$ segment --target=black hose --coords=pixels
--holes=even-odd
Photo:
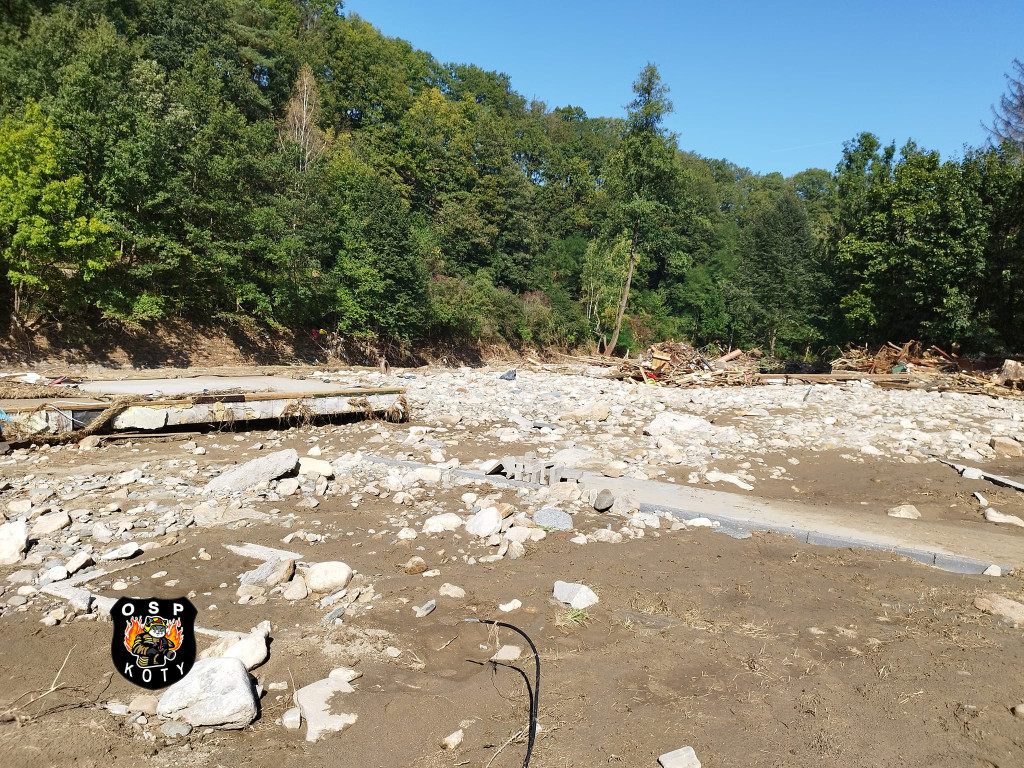
[[[463,621],[487,624],[507,628],[517,633],[527,641],[533,653],[535,661],[535,680],[530,698],[530,719],[527,749],[522,768],[528,768],[535,742],[537,730],[539,710],[540,664],[540,659],[538,650],[531,638],[522,630],[515,626],[504,622],[486,619],[467,618]],[[527,693],[531,694],[528,678],[527,680]],[[522,670],[519,670],[526,677]]]

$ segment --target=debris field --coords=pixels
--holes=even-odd
[[[880,387],[868,381],[729,387],[668,387],[580,364],[570,372],[528,368],[301,371],[339,388],[404,388],[409,419],[399,424],[375,419],[243,424],[179,433],[89,435],[75,444],[19,448],[0,461],[0,765],[340,765],[390,768],[522,765],[529,741],[536,658],[524,638],[493,620],[521,628],[539,649],[540,683],[531,766],[1024,766],[1024,497],[1014,485],[1024,461],[1024,400],[975,394]],[[197,608],[198,661],[184,681],[155,692],[133,686],[112,669],[110,606],[120,597],[188,597]],[[923,565],[900,547],[816,546],[758,526],[761,511],[877,539],[887,535],[948,557],[949,568]]]

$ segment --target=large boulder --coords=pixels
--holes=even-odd
[[[156,712],[162,717],[182,720],[194,727],[211,727],[227,729],[242,729],[257,717],[258,704],[254,688],[244,663],[238,658],[217,657],[198,661],[186,677],[173,685],[161,695]]]
[[[297,452],[293,449],[287,449],[259,457],[227,471],[210,481],[204,488],[204,493],[228,494],[238,492],[243,492],[262,483],[270,481],[295,470],[299,460]]]
[[[16,521],[0,525],[0,565],[13,565],[21,561],[22,553],[27,549],[29,535],[27,521]]]
[[[353,575],[353,570],[345,563],[338,561],[329,561],[311,565],[303,575],[304,579],[309,590],[313,592],[324,593],[346,587]]]

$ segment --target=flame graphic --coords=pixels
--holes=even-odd
[[[137,617],[133,617],[131,621],[126,628],[125,632],[124,643],[128,651],[131,652],[136,640],[137,636],[143,632],[144,622]],[[168,627],[166,636],[170,644],[169,650],[176,650],[181,646],[183,638],[183,630],[180,619],[176,619],[168,623]]]

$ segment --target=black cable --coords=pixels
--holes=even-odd
[[[507,628],[522,636],[528,643],[533,653],[535,661],[535,680],[530,698],[530,719],[527,751],[523,763],[523,768],[528,768],[535,742],[537,730],[537,721],[539,713],[540,665],[539,653],[533,641],[524,631],[513,625],[504,622],[486,619],[472,618],[467,618],[463,621],[486,624]],[[527,680],[527,693],[531,694],[528,678]],[[525,673],[514,666],[519,671],[526,678]]]

